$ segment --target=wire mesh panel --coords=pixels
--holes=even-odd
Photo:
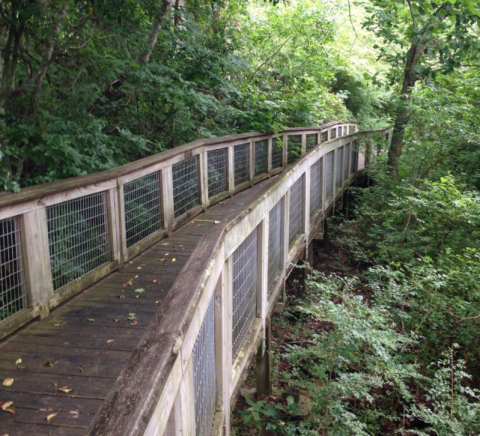
[[[318,143],[318,134],[314,133],[316,134],[307,134],[306,137],[306,149],[307,151],[313,149]]]
[[[200,204],[200,195],[198,175],[198,159],[196,155],[192,157],[184,160],[172,166],[173,188],[174,210],[174,217],[177,218],[195,206]]]
[[[343,126],[343,135],[341,136],[346,136],[347,134],[347,126]]]
[[[282,138],[277,137],[272,139],[272,169],[274,169],[279,168],[283,166],[283,146],[284,146]]]
[[[107,214],[106,196],[104,192],[100,192],[47,207],[48,238],[53,285],[55,290],[81,277],[111,260]]]
[[[323,158],[320,158],[315,164],[311,166],[310,171],[310,215],[312,216],[318,213],[322,206],[323,182]]]
[[[215,372],[215,339],[214,298],[212,297],[193,349],[193,371],[195,402],[195,410],[196,436],[211,436],[215,410],[216,385]]]
[[[289,244],[291,245],[295,238],[302,232],[303,224],[302,226],[303,218],[303,175],[294,183],[290,189],[289,212]]]
[[[232,342],[232,352],[235,359],[247,334],[249,328],[256,317],[257,303],[257,229],[255,229],[237,249],[233,254],[233,300],[232,315],[233,319]]]
[[[323,143],[324,142],[328,141],[328,131],[322,131],[321,135],[321,139]]]
[[[268,169],[268,140],[263,140],[255,142],[255,176],[265,173],[267,173]]]
[[[330,139],[333,139],[337,137],[337,128],[334,128],[330,130]]]
[[[287,161],[289,165],[290,164],[294,162],[300,158],[302,153],[302,139],[301,135],[292,135],[287,137],[287,145],[288,157]]]
[[[224,149],[212,150],[207,153],[208,173],[208,194],[209,198],[223,192],[228,191],[228,162],[227,153],[228,151],[225,147]]]
[[[250,180],[250,144],[247,143],[234,146],[234,182],[235,186],[239,185]]]
[[[344,156],[343,175],[343,179],[344,183],[348,180],[349,176],[350,155],[351,153],[351,146],[352,145],[348,144],[345,147]]]
[[[268,289],[271,288],[280,269],[281,263],[281,200],[271,210],[269,214],[269,223],[268,246]]]
[[[151,234],[161,229],[163,225],[163,212],[161,206],[159,171],[124,184],[124,204],[126,235],[127,248],[134,245]]]
[[[355,126],[351,126],[353,125],[349,126],[349,134],[351,134],[355,133]]]
[[[327,154],[326,161],[326,175],[325,179],[326,187],[326,203],[330,202],[333,196],[333,173],[334,155],[334,151],[332,151]]]
[[[336,167],[335,182],[336,192],[338,195],[338,190],[341,189],[342,185],[342,177],[343,155],[343,148],[345,147],[341,147],[337,149],[336,164],[335,169]]]
[[[0,322],[23,309],[27,306],[27,299],[23,271],[23,260],[21,238],[18,217],[0,220]]]
[[[359,155],[357,145],[357,140],[353,141],[352,146],[353,150],[352,151],[352,159],[351,170],[351,174],[354,174],[357,170],[358,172],[359,164],[358,166],[359,160]]]

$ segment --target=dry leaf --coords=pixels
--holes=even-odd
[[[176,258],[172,258],[172,262],[176,262]]]
[[[18,365],[22,363],[22,359],[20,358],[16,360],[16,365]]]
[[[107,343],[109,344],[114,342],[114,339],[111,339],[107,340]]]
[[[133,284],[133,278],[129,280],[122,286],[132,286]]]
[[[13,384],[14,380],[14,378],[7,378],[3,381],[3,385],[6,386],[11,386]]]
[[[10,407],[13,403],[13,401],[9,401],[5,403],[1,406],[2,410],[4,410],[4,411]]]
[[[155,279],[151,281],[154,283],[157,283],[157,279]]]
[[[131,326],[136,326],[138,323],[136,320],[130,323]]]
[[[9,408],[8,408],[3,411],[10,414],[14,414],[15,415],[17,413],[15,409]]]
[[[53,419],[57,414],[58,413],[54,413],[49,415],[46,417],[46,420],[49,421]]]
[[[74,390],[72,389],[74,388],[69,388],[68,386],[63,386],[65,387],[58,388],[57,390],[65,393],[69,393]]]
[[[112,320],[117,323],[121,320],[118,319],[114,319]]]
[[[125,295],[124,294],[120,294],[119,293],[118,298],[123,299],[125,298]]]
[[[95,322],[95,319],[91,318],[87,318],[87,321],[90,322]]]
[[[49,360],[47,360],[43,362],[43,366],[52,367],[53,367],[53,363]]]
[[[143,268],[140,266],[136,268],[138,269],[136,270],[141,270]]]

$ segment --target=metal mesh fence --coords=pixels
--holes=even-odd
[[[268,246],[268,289],[271,288],[280,269],[281,263],[281,201],[279,201],[271,210],[269,214],[269,223]]]
[[[195,410],[196,436],[211,436],[213,423],[215,412],[216,382],[215,375],[215,331],[214,326],[215,322],[214,311],[214,297],[212,297],[193,349],[193,372],[195,399]]]
[[[250,144],[247,143],[234,146],[234,180],[235,186],[239,185],[250,180]]]
[[[108,226],[106,198],[104,191],[47,207],[48,235],[51,267],[54,289],[57,289],[84,275],[111,260]]]
[[[322,206],[323,176],[323,157],[316,162],[316,163],[311,166],[310,171],[310,215],[312,216],[318,213]]]
[[[172,166],[173,188],[174,212],[174,217],[177,218],[195,206],[200,204],[200,195],[198,175],[198,156],[194,156],[184,160]]]
[[[23,260],[21,238],[18,217],[0,220],[0,322],[13,315],[27,306],[27,299],[23,271]]]
[[[228,151],[225,147],[224,149],[212,150],[207,153],[208,173],[208,194],[209,198],[223,192],[228,191],[228,162],[227,153]]]
[[[294,241],[297,236],[302,232],[303,224],[302,226],[303,216],[303,175],[294,183],[290,189],[289,212],[289,242],[290,246]]]
[[[324,142],[328,141],[328,131],[322,131],[321,135],[321,139],[323,143]]]
[[[335,176],[335,181],[336,193],[337,195],[342,186],[342,177],[343,155],[343,147],[339,147],[341,148],[337,148],[336,156],[335,169],[336,167]]]
[[[350,161],[351,147],[350,143],[345,146],[344,157],[343,175],[343,179],[344,183],[348,180],[349,176],[349,169]]]
[[[255,176],[268,172],[268,140],[263,140],[255,142]]]
[[[351,174],[354,174],[359,168],[358,163],[359,159],[358,146],[357,140],[353,141],[352,146],[353,150],[352,151],[352,159],[351,170]]]
[[[257,229],[255,229],[237,249],[233,254],[233,303],[232,314],[233,318],[232,343],[232,349],[233,357],[236,357],[247,334],[249,328],[256,317],[257,301]]]
[[[349,126],[349,134],[351,134],[355,133],[355,126]]]
[[[326,203],[330,202],[333,196],[333,171],[334,155],[334,151],[332,151],[327,154],[326,161],[326,175],[325,179],[326,187]]]
[[[343,135],[341,136],[346,136],[347,134],[347,126],[343,126]]]
[[[301,157],[302,151],[302,136],[300,135],[290,135],[292,136],[287,136],[287,147],[288,157],[287,161],[289,165],[290,164],[296,161]]]
[[[313,149],[318,143],[318,134],[314,133],[316,134],[307,134],[306,137],[306,149],[307,151]]]
[[[283,166],[283,139],[278,137],[272,139],[272,169],[274,169],[279,168]]]
[[[337,136],[337,128],[334,128],[330,130],[330,139],[335,139]]]
[[[161,229],[163,225],[163,212],[161,206],[161,201],[159,171],[124,184],[124,204],[126,235],[127,248],[134,245],[151,234]]]

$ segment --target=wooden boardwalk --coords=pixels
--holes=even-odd
[[[116,380],[138,344],[169,291],[200,239],[222,220],[228,221],[247,207],[249,203],[260,196],[274,182],[273,178],[264,181],[208,209],[183,226],[170,237],[162,240],[115,272],[52,311],[49,317],[41,321],[34,321],[3,341],[0,346],[0,406],[8,410],[0,411],[0,435],[17,436],[42,435],[83,436],[114,385]],[[6,386],[3,380],[14,379],[12,386]]]

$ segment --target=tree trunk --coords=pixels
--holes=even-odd
[[[388,169],[391,176],[398,181],[398,176],[399,162],[404,143],[404,136],[406,128],[410,118],[409,105],[409,101],[414,87],[418,79],[415,72],[415,68],[417,65],[420,57],[425,50],[425,46],[421,46],[412,44],[407,54],[407,58],[404,73],[402,87],[400,92],[401,102],[396,111],[392,138],[388,153]]]

